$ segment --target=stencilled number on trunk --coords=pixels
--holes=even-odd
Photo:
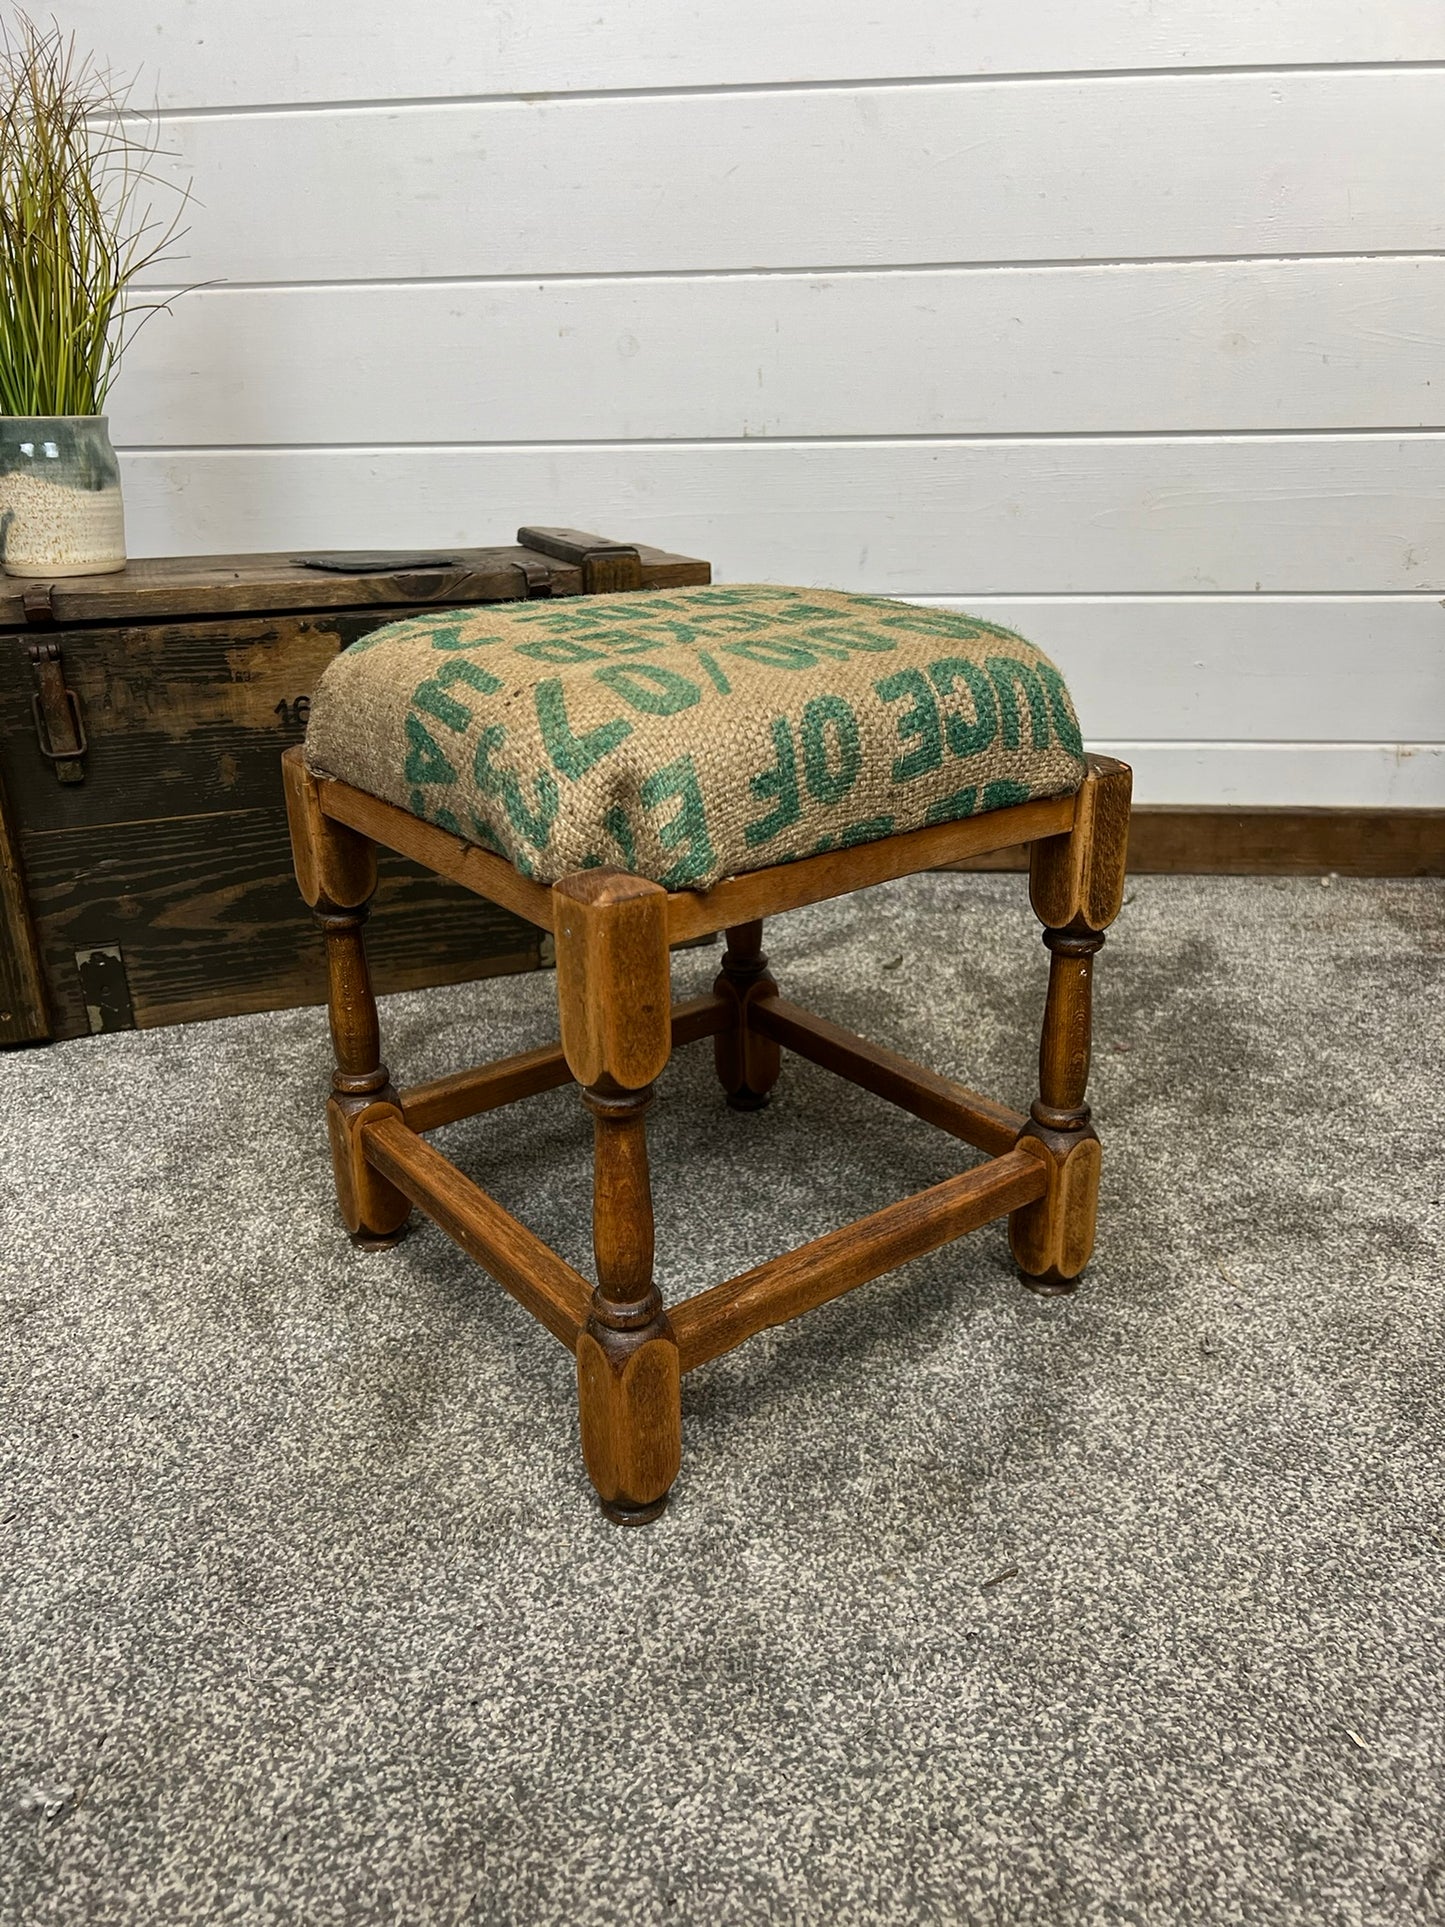
[[[282,728],[289,730],[300,730],[305,728],[308,722],[311,704],[311,697],[304,695],[293,700],[282,699],[275,707],[274,712],[281,720]]]

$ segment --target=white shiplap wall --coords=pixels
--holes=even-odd
[[[521,520],[568,522],[710,556],[720,577],[826,582],[989,609],[1049,647],[1073,683],[1090,740],[1135,762],[1143,801],[1445,805],[1445,3],[1434,0],[840,0],[442,0],[414,15],[363,0],[71,0],[64,24],[159,88],[176,172],[196,179],[185,279],[212,282],[142,334],[113,404],[135,552],[504,541]]]

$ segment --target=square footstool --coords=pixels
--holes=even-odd
[[[305,747],[284,755],[297,880],[326,937],[335,1064],[328,1115],[341,1217],[359,1245],[386,1247],[421,1209],[576,1355],[584,1463],[609,1518],[638,1525],[660,1514],[681,1464],[681,1376],[751,1337],[1004,1215],[1023,1281],[1045,1292],[1071,1289],[1093,1250],[1100,1149],[1087,1104],[1092,960],[1122,901],[1131,783],[1127,765],[1085,753],[1059,671],[1021,636],[971,616],[839,592],[756,585],[616,595],[428,613],[372,633],[330,665],[315,694]],[[667,1308],[655,1285],[645,1109],[672,1050],[711,1037],[726,1102],[743,1111],[765,1105],[787,1049],[855,1083],[986,1154],[959,1174]],[[1030,846],[1030,894],[1050,955],[1037,1095],[1027,1116],[873,1045],[782,997],[761,947],[764,918],[896,877],[1018,845]],[[428,1083],[396,1089],[384,1062],[362,939],[378,845],[403,853],[531,921],[555,939],[560,1042]],[[428,1131],[575,1080],[594,1122],[593,1284],[428,1144]],[[673,1004],[669,949],[723,930],[728,942],[712,994]]]

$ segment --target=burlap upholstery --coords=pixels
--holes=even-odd
[[[1010,631],[968,615],[839,592],[756,585],[572,598],[427,613],[376,631],[341,654],[323,675],[313,699],[306,751],[308,764],[508,858],[521,872],[545,882],[599,863],[619,866],[674,888],[703,889],[722,877],[1075,788],[1084,774],[1078,726],[1061,675],[1036,648]]]

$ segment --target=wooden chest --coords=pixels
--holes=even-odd
[[[334,652],[377,627],[425,607],[708,583],[708,563],[566,530],[522,529],[518,546],[389,556],[236,556],[137,560],[115,575],[31,584],[0,578],[0,1043],[15,1044],[319,1002],[326,995],[320,945],[294,887],[280,781],[280,752],[303,735],[312,687]],[[368,944],[380,992],[524,970],[544,962],[533,927],[395,858],[384,863]]]

